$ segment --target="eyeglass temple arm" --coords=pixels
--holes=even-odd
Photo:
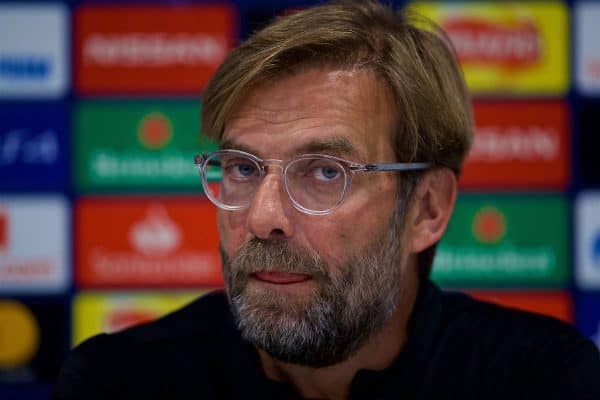
[[[206,159],[207,157],[208,156],[204,154],[202,155],[195,155],[194,158],[194,164],[198,165],[202,165]],[[209,160],[208,165],[216,166],[220,166],[222,164],[218,161],[214,160]]]
[[[378,164],[352,165],[351,170],[366,171],[400,171],[419,170],[429,168],[431,165],[431,163],[382,163]],[[194,158],[194,163],[197,165],[202,165],[208,156],[204,155],[196,155]],[[215,160],[209,160],[208,164],[210,165],[217,166],[221,165],[219,161]]]
[[[352,167],[353,170],[368,171],[401,171],[420,170],[425,169],[431,167],[432,163],[382,163],[380,164],[373,164],[357,165]]]

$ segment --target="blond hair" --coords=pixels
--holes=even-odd
[[[210,81],[203,96],[202,120],[202,133],[220,143],[227,123],[245,97],[253,88],[312,67],[364,69],[373,73],[389,90],[393,97],[397,114],[395,130],[390,132],[397,162],[429,162],[437,166],[449,167],[458,175],[473,138],[472,114],[469,95],[454,51],[446,35],[436,24],[407,10],[396,11],[375,1],[367,0],[330,3],[313,7],[276,19],[231,52]],[[397,216],[401,220],[418,179],[419,174],[402,174],[399,187]],[[436,245],[418,254],[419,273],[424,277],[429,275]]]
[[[397,12],[377,2],[364,0],[338,2],[313,7],[276,19],[231,52],[212,78],[204,92],[202,114],[202,133],[220,143],[227,122],[245,95],[255,87],[285,75],[297,73],[303,69],[317,66],[354,69],[359,68],[370,70],[389,88],[396,103],[397,125],[392,135],[394,148],[398,161],[408,162],[413,161],[428,162],[447,167],[458,173],[472,141],[473,132],[470,99],[455,53],[443,31],[433,23],[405,10]]]

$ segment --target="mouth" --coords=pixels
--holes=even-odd
[[[281,285],[287,285],[296,284],[312,280],[312,276],[305,274],[288,273],[280,272],[269,272],[261,271],[255,273],[251,275],[254,279],[264,282],[272,284]]]

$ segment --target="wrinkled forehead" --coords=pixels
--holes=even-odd
[[[361,69],[347,70],[319,68],[313,68],[291,75],[281,77],[254,87],[243,97],[227,122],[220,144],[222,148],[236,148],[254,153],[262,157],[272,156],[263,153],[276,150],[289,156],[309,152],[322,152],[342,156],[352,156],[357,161],[385,157],[389,160],[392,144],[391,135],[397,120],[391,92],[371,71]]]

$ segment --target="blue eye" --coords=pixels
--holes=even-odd
[[[325,181],[329,181],[333,180],[337,178],[342,174],[338,167],[331,166],[323,166],[314,168],[313,173],[314,178],[318,180]]]
[[[254,165],[250,164],[239,164],[235,166],[239,175],[244,177],[248,177],[253,175],[256,169]]]
[[[225,162],[223,162],[223,170],[225,174],[232,179],[241,180],[247,179],[257,175],[258,168],[255,164],[251,162],[246,160],[235,159],[233,160],[228,160]]]

